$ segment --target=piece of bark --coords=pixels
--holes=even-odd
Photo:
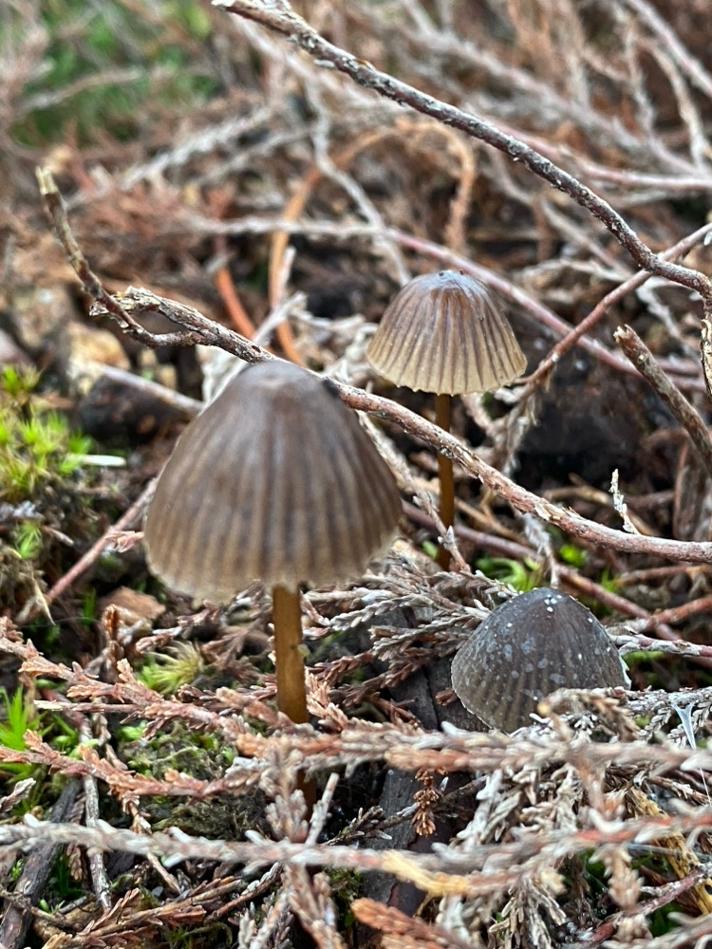
[[[431,666],[419,670],[403,683],[391,691],[391,698],[400,704],[404,704],[426,730],[438,730],[446,720],[457,727],[474,731],[481,729],[478,721],[456,700],[443,707],[436,701],[437,694],[451,687],[450,674],[450,658],[436,660]],[[378,849],[399,849],[422,853],[430,852],[433,842],[448,842],[458,829],[451,820],[437,817],[434,834],[428,837],[420,836],[409,818],[388,829],[389,840],[379,838],[369,841],[369,846]],[[365,878],[363,895],[393,907],[410,916],[414,916],[427,894],[412,884],[400,881],[388,874],[374,873]],[[389,769],[385,778],[379,804],[386,819],[413,804],[415,795],[422,785],[412,773]],[[359,927],[359,945],[364,947],[379,945],[380,935],[365,927]],[[469,781],[468,775],[450,775],[446,791],[451,792]],[[470,803],[474,811],[475,803],[474,796]]]

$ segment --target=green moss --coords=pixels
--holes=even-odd
[[[665,906],[658,909],[649,917],[649,925],[652,937],[656,937],[663,936],[671,931],[679,928],[679,914],[683,911],[681,906],[675,902],[671,902]],[[673,914],[678,914],[678,919],[673,919]]]
[[[581,568],[586,564],[588,557],[587,551],[571,543],[564,543],[559,549],[559,557],[565,563],[577,568]]]
[[[624,657],[626,664],[631,668],[642,663],[657,661],[665,658],[667,654],[663,651],[659,650],[638,650],[627,653]]]
[[[360,896],[362,891],[362,876],[358,871],[338,868],[326,870],[334,903],[338,909],[342,927],[348,929],[353,926],[355,919],[351,906],[354,900]]]
[[[424,553],[434,560],[437,558],[438,550],[438,546],[431,541],[426,540],[422,544],[422,549]]]
[[[59,485],[80,470],[83,457],[92,446],[89,437],[71,431],[66,418],[46,408],[34,393],[38,376],[34,373],[20,373],[14,369],[6,369],[0,380],[0,500],[15,503],[36,498],[38,493]],[[38,533],[32,540],[28,540],[29,527],[22,526],[20,532],[18,553],[24,558],[36,557],[41,547],[41,538]]]
[[[203,671],[203,661],[199,650],[191,643],[176,643],[163,653],[150,653],[138,674],[138,678],[150,688],[161,693],[170,694],[178,690],[181,686],[191,684]]]
[[[0,745],[14,751],[23,751],[27,749],[25,738],[26,732],[38,729],[39,721],[34,707],[22,689],[17,689],[11,697],[4,689],[0,696],[4,718],[0,725]],[[0,762],[0,772],[11,775],[13,779],[19,781],[33,776],[35,769],[34,765],[6,762]]]
[[[221,776],[234,758],[234,751],[226,745],[220,737],[213,734],[193,731],[181,725],[177,725],[146,738],[142,735],[136,740],[123,745],[121,754],[128,765],[138,773],[161,779],[169,769],[180,771],[195,777],[208,780]]]
[[[476,563],[477,568],[486,576],[506,584],[519,593],[527,592],[537,587],[540,583],[541,579],[539,566],[533,561],[526,559],[522,562],[506,558],[496,557],[485,557],[479,559]]]
[[[22,560],[32,560],[38,557],[42,549],[42,533],[40,525],[34,521],[21,522],[12,532],[12,536],[13,546]]]
[[[74,755],[78,753],[79,741],[78,732],[58,713],[46,711],[38,714],[32,701],[23,689],[19,688],[11,696],[4,690],[0,690],[0,702],[2,707],[3,719],[0,723],[0,746],[16,751],[26,751],[28,746],[25,738],[26,732],[35,732],[54,748],[64,754]],[[45,770],[32,764],[17,764],[9,762],[0,762],[0,773],[11,775],[13,779],[18,781],[30,777],[38,778]],[[39,782],[29,797],[24,799],[20,806],[21,810],[25,810],[39,802],[46,788]]]
[[[215,93],[218,85],[216,79],[199,71],[195,65],[194,41],[205,42],[212,30],[211,19],[198,0],[174,0],[153,6],[143,17],[137,7],[126,6],[117,0],[105,0],[88,10],[84,0],[47,0],[39,7],[48,38],[43,59],[45,68],[25,88],[25,99],[31,107],[11,131],[16,142],[24,145],[37,146],[64,140],[69,126],[80,145],[98,140],[108,133],[117,140],[128,140],[135,137],[156,103],[184,108]],[[151,80],[157,69],[162,72],[158,83]],[[22,25],[19,21],[14,28],[19,41]]]

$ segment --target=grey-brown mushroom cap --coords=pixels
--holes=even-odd
[[[511,599],[492,612],[457,653],[452,664],[452,682],[454,690],[464,706],[488,725],[509,733],[530,723],[530,715],[543,697],[560,688],[584,689],[629,686],[627,670],[604,628],[587,608],[570,596],[549,588],[539,588]]]
[[[485,286],[473,278],[453,271],[441,271],[416,277],[403,287],[387,307],[367,351],[367,359],[380,374],[397,385],[433,393],[454,395],[489,391],[509,383],[522,374],[526,367],[526,359],[507,319],[496,305]]]
[[[146,518],[144,539],[149,567],[172,589],[220,604],[254,580],[294,587],[302,582],[320,585],[362,574],[369,561],[387,547],[402,510],[395,479],[354,413],[324,381],[289,363],[273,360],[245,369],[230,381],[220,395],[185,429],[159,478]]]

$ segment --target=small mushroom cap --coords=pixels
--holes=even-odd
[[[220,395],[185,429],[160,476],[146,519],[144,536],[149,566],[170,588],[213,602],[225,602],[255,579],[293,587],[304,581],[318,585],[361,574],[370,559],[386,547],[402,510],[395,480],[352,410],[346,407],[328,383],[290,364],[274,360],[244,369],[228,383]]]
[[[543,697],[560,688],[585,689],[627,686],[629,682],[626,668],[604,628],[587,608],[570,596],[549,588],[539,588],[513,598],[494,610],[456,654],[452,664],[452,685],[463,705],[489,726],[509,733],[530,723],[530,715]]]
[[[403,287],[388,306],[367,350],[367,359],[379,373],[397,385],[433,393],[455,395],[493,390],[512,381],[523,373],[527,363],[509,322],[496,306],[484,285],[471,277],[452,271],[442,271],[417,277]]]

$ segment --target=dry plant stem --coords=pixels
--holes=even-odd
[[[202,402],[152,380],[146,379],[127,370],[106,364],[95,363],[97,378],[101,377],[118,383],[123,386],[132,388],[145,397],[158,400],[182,414],[187,421],[200,412],[203,406]],[[85,363],[78,369],[82,370],[86,367]]]
[[[712,563],[712,543],[685,541],[630,534],[598,524],[556,505],[526,490],[486,463],[457,440],[426,420],[389,400],[334,381],[333,386],[343,400],[353,408],[389,418],[404,430],[435,450],[451,457],[471,476],[477,478],[520,512],[535,513],[540,519],[590,543],[617,550],[697,563]],[[129,289],[120,303],[104,289],[89,268],[72,234],[61,199],[50,172],[40,171],[41,190],[56,233],[85,288],[101,306],[93,311],[106,313],[114,318],[128,335],[154,349],[164,346],[169,339],[172,345],[215,345],[250,363],[272,358],[266,350],[225,327],[213,322],[191,307],[170,301],[144,290]],[[184,328],[184,332],[156,335],[149,332],[134,319],[133,313],[158,312],[174,323]]]
[[[645,0],[627,0],[628,5],[635,10],[641,19],[669,50],[673,58],[682,71],[686,73],[694,85],[708,97],[712,97],[712,77],[705,69],[702,63],[696,59],[684,45],[672,29],[669,23],[664,20],[653,6]]]
[[[413,882],[432,895],[497,893],[520,882],[523,867],[532,872],[541,872],[568,855],[587,851],[603,844],[636,844],[644,834],[646,839],[704,830],[712,825],[712,815],[706,807],[693,814],[651,815],[619,822],[610,827],[587,827],[573,830],[558,829],[537,835],[536,842],[529,837],[504,843],[479,845],[468,852],[445,851],[431,854],[353,847],[330,843],[295,842],[288,840],[272,840],[259,837],[242,841],[214,839],[162,832],[140,833],[102,823],[94,829],[71,823],[51,823],[29,817],[23,824],[0,825],[0,845],[33,845],[49,841],[59,844],[74,843],[107,851],[117,850],[131,853],[230,863],[250,863],[254,869],[276,863],[307,867],[346,868],[357,871],[390,873],[402,880]],[[436,751],[407,748],[406,753],[414,759],[438,762]],[[616,743],[615,749],[608,748],[608,763],[614,760],[612,752],[627,751],[627,744]],[[440,733],[428,733],[434,750],[444,739]],[[532,746],[518,738],[522,754]],[[457,764],[459,768],[470,766],[463,754]],[[479,868],[488,860],[494,864],[483,871]],[[393,766],[402,767],[403,759],[399,756]]]
[[[227,266],[221,266],[215,271],[215,284],[231,319],[236,328],[240,333],[248,338],[254,336],[255,328],[238,295]]]
[[[278,585],[273,588],[273,618],[275,634],[275,648],[278,708],[296,723],[303,723],[308,721],[306,701],[305,675],[300,598],[299,592]]]
[[[73,565],[67,573],[58,580],[45,596],[46,603],[50,604],[67,591],[75,581],[87,571],[99,558],[104,550],[111,542],[113,533],[117,531],[127,530],[136,522],[150,498],[155,487],[155,480],[152,480],[146,487],[139,497],[114,525]]]
[[[446,530],[453,526],[455,510],[453,460],[445,455],[438,454],[438,465],[440,489],[440,515]],[[447,394],[436,394],[436,423],[445,432],[450,433],[452,409],[452,397]],[[438,547],[437,560],[440,567],[446,571],[450,569],[450,554],[442,544]]]
[[[269,282],[268,287],[270,308],[274,309],[279,305],[280,283],[280,274],[289,241],[289,234],[283,230],[274,234],[271,241],[269,261]],[[283,214],[287,220],[299,217],[311,191],[312,185],[319,179],[319,174],[313,170],[289,201]],[[286,320],[278,326],[276,333],[279,343],[286,358],[298,365],[303,365],[303,361],[295,345],[290,324]]]
[[[476,478],[519,511],[536,514],[539,518],[591,544],[631,553],[639,553],[694,563],[712,563],[712,543],[677,540],[629,534],[591,521],[572,511],[560,507],[526,490],[486,463],[470,449],[432,423],[390,400],[332,380],[333,386],[345,403],[358,410],[388,418],[409,434],[436,451],[448,454],[472,477]],[[144,290],[130,288],[122,298],[123,306],[137,312],[157,312],[187,329],[186,337],[189,342],[197,340],[206,345],[215,345],[250,363],[262,361],[273,357],[265,350],[227,328],[213,322],[191,307],[173,302]]]
[[[37,168],[37,177],[40,190],[48,214],[58,238],[64,249],[70,264],[79,278],[85,290],[93,300],[102,305],[125,332],[130,332],[134,338],[154,348],[159,339],[161,346],[180,345],[189,345],[185,333],[153,335],[143,328],[131,315],[127,313],[116,298],[106,290],[96,275],[91,269],[69,226],[64,205],[51,172],[45,168]],[[194,336],[191,343],[199,343],[201,338]]]
[[[597,927],[595,931],[587,938],[586,945],[596,945],[613,938],[622,920],[631,915],[647,916],[671,902],[703,881],[705,876],[705,871],[703,867],[695,870],[682,879],[673,881],[658,888],[655,896],[644,904],[637,905],[633,911],[617,913]]]
[[[385,73],[326,40],[287,5],[261,2],[257,0],[213,0],[215,5],[260,24],[289,38],[321,64],[328,64],[347,75],[358,84],[400,104],[407,106],[444,124],[455,128],[498,149],[570,197],[600,220],[642,269],[666,278],[698,292],[703,299],[705,314],[712,314],[712,283],[700,272],[665,261],[644,244],[632,228],[607,202],[578,180],[528,145],[475,116],[425,93]]]
[[[708,476],[712,477],[712,440],[706,425],[697,411],[655,362],[653,355],[634,330],[627,325],[618,329],[613,336],[630,361],[641,373],[652,387],[668,405],[677,419],[689,434],[692,444],[707,472]]]
[[[97,902],[104,912],[109,912],[111,908],[110,882],[105,868],[103,855],[99,852],[90,850],[88,854],[88,859],[93,886]],[[100,818],[99,794],[96,780],[93,775],[84,775],[83,780],[85,815],[86,826],[96,826]],[[83,720],[80,729],[81,745],[90,745],[93,737],[91,727],[87,721]]]
[[[679,623],[684,622],[693,616],[705,613],[712,612],[712,594],[694,600],[690,600],[682,605],[652,613],[647,620],[642,620],[631,623],[632,627],[642,631],[648,631],[659,623]]]
[[[610,292],[598,302],[588,315],[565,336],[556,343],[529,378],[530,383],[538,380],[549,372],[557,362],[603,319],[610,310],[615,305],[628,294],[644,284],[651,277],[647,271],[639,271]],[[706,224],[659,255],[665,259],[674,259],[687,253],[712,231],[712,224]]]

